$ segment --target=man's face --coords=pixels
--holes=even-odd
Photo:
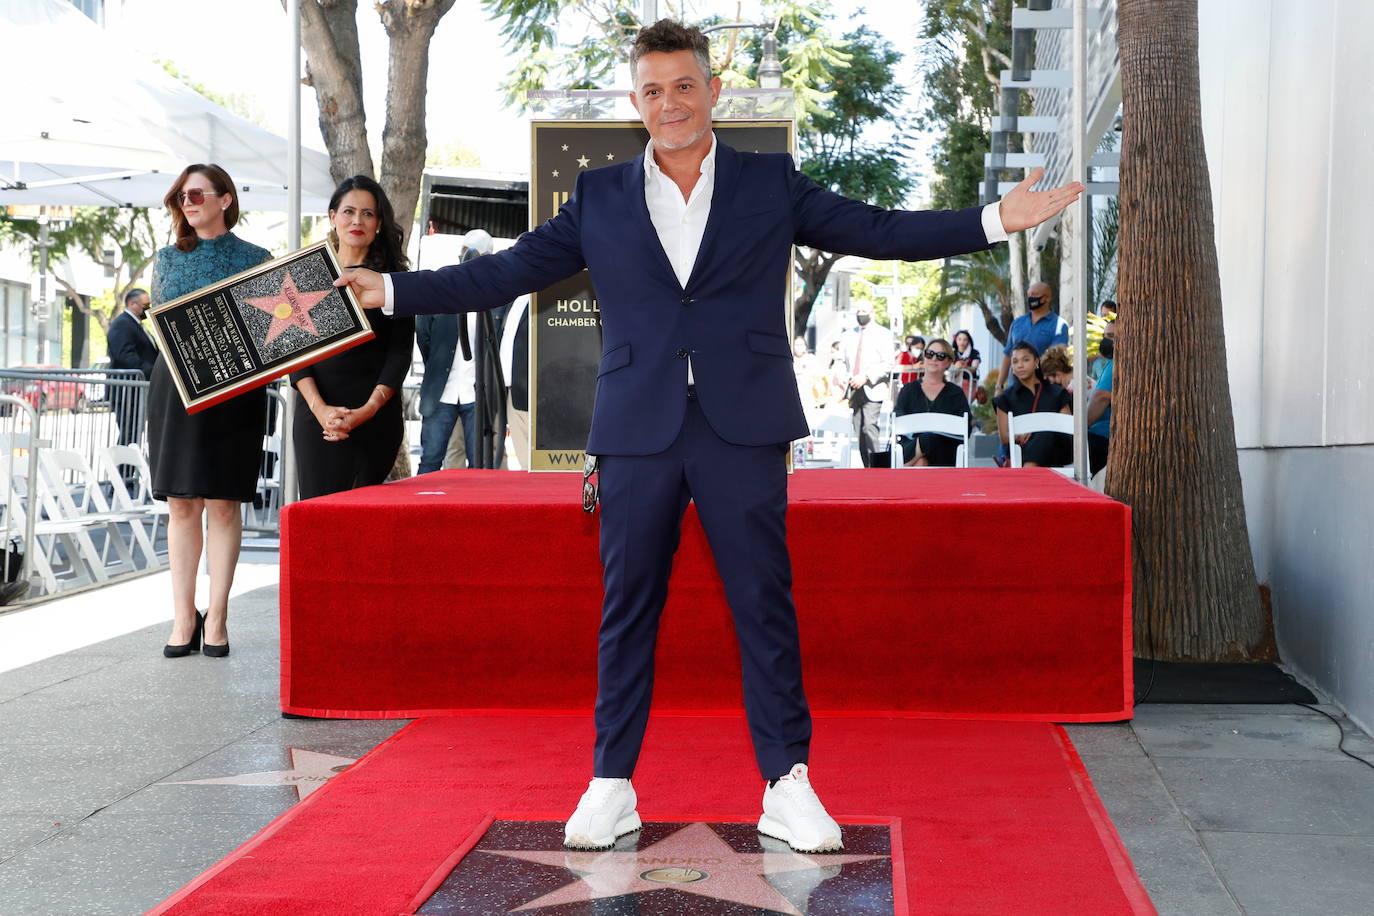
[[[1042,282],[1038,282],[1031,285],[1027,291],[1027,300],[1028,306],[1034,310],[1048,308],[1051,302],[1052,294],[1049,286]],[[1039,300],[1035,303],[1031,300]]]
[[[711,111],[719,96],[722,82],[717,78],[707,78],[695,54],[690,49],[671,52],[649,52],[637,61],[634,90],[631,99],[657,148],[671,151],[685,149],[699,143],[709,146],[707,138],[711,125]]]
[[[129,310],[139,319],[143,318],[150,303],[150,296],[147,292],[133,299],[128,303]]]

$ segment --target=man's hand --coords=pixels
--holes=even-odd
[[[382,274],[365,268],[344,268],[341,277],[335,281],[334,286],[349,286],[360,304],[364,309],[379,308],[385,305],[385,286]]]
[[[1053,217],[1077,199],[1085,188],[1080,182],[1074,182],[1046,191],[1030,191],[1031,187],[1040,180],[1044,172],[1044,168],[1035,168],[1000,201],[999,214],[1004,230],[1009,233],[1026,230],[1038,225]]]
[[[850,379],[849,386],[852,389],[857,389],[863,387],[866,383],[866,378],[861,376],[854,376]]]

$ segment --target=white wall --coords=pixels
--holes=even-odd
[[[1369,213],[1374,211],[1374,186],[1366,178],[1374,155],[1374,101],[1367,87],[1368,62],[1374,54],[1374,4],[1363,0],[1200,0],[1199,8],[1202,114],[1212,181],[1232,395],[1251,538],[1259,578],[1273,589],[1277,634],[1284,661],[1332,695],[1367,729],[1374,724],[1374,493],[1374,397],[1369,370],[1374,314],[1366,304],[1371,274]]]

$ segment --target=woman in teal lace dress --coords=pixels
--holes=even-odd
[[[185,411],[164,358],[159,354],[151,379],[148,397],[149,458],[154,496],[169,503],[168,538],[174,612],[173,630],[163,654],[180,658],[201,647],[206,656],[222,657],[228,655],[227,602],[241,543],[241,503],[251,501],[256,493],[267,410],[265,389],[258,388],[191,415]],[[239,210],[231,178],[217,165],[194,164],[181,173],[164,200],[173,218],[177,242],[156,252],[150,296],[153,305],[173,300],[271,259],[269,251],[241,240],[229,231],[237,222]],[[205,616],[199,615],[195,602],[196,577],[203,546],[206,550],[211,599]],[[207,537],[202,538],[202,515],[206,518]]]

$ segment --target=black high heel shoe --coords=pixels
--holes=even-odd
[[[227,640],[224,644],[211,644],[207,642],[203,643],[201,651],[204,656],[209,657],[221,658],[229,656],[230,650],[230,646]],[[201,621],[203,625],[204,620],[203,615]]]
[[[178,645],[168,644],[164,646],[163,653],[166,658],[177,658],[187,656],[193,651],[200,650],[202,643],[202,635],[204,624],[204,615],[197,612],[197,618],[191,639],[186,643]]]

